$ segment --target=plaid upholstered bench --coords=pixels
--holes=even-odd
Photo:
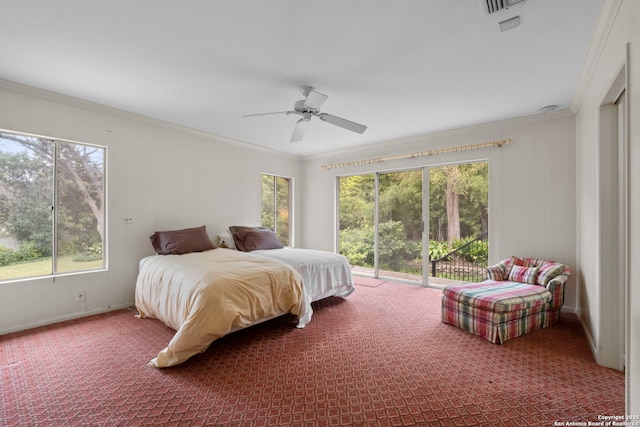
[[[498,344],[532,331],[547,327],[559,321],[561,308],[564,302],[564,286],[571,273],[570,269],[563,264],[539,259],[513,257],[487,268],[488,279],[481,282],[447,286],[443,289],[442,308],[442,321],[460,328]]]

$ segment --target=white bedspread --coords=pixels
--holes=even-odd
[[[317,250],[294,248],[286,248],[282,249],[256,250],[250,253],[271,258],[289,264],[301,274],[306,292],[310,295],[313,302],[330,296],[346,297],[352,293],[355,288],[353,283],[351,267],[347,258],[341,255],[330,252]]]

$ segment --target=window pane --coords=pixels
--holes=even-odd
[[[291,179],[272,175],[262,175],[261,212],[261,225],[273,229],[284,246],[290,245],[290,211],[291,199],[290,195],[291,183]]]
[[[275,177],[271,175],[262,175],[262,189],[261,196],[262,194],[261,209],[261,225],[275,230],[274,211],[274,204],[275,190],[274,181]]]
[[[352,266],[370,269],[374,268],[374,218],[375,196],[375,178],[373,174],[355,176],[339,177],[339,252],[348,258]]]
[[[288,247],[289,243],[290,228],[289,224],[290,190],[290,179],[282,177],[275,177],[276,189],[276,203],[275,207],[276,225],[276,233],[283,244]]]
[[[475,282],[484,280],[488,256],[488,162],[479,162],[475,163],[451,165],[429,168],[429,208],[430,212],[429,227],[430,274],[433,279],[431,283],[443,285],[454,283],[450,281]]]
[[[54,274],[58,272],[67,272],[103,268],[104,211],[103,207],[104,189],[104,165],[105,149],[101,148],[0,131],[0,280],[6,280]]]
[[[379,241],[378,245],[379,277],[401,278],[413,282],[422,283],[422,170],[407,171],[379,174],[379,216],[378,233]]]
[[[103,204],[104,184],[104,149],[96,147],[70,143],[58,142],[57,151],[57,164],[56,187],[57,201],[56,208],[56,272],[67,272],[103,268],[104,214]]]
[[[6,280],[52,274],[52,228],[53,184],[53,151],[54,145],[52,141],[30,136],[6,133],[0,133],[0,280]]]

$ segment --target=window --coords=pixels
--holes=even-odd
[[[8,280],[105,268],[103,248],[105,225],[104,203],[105,189],[105,148],[84,144],[4,131],[0,131],[0,280]]]
[[[383,277],[411,282],[422,283],[422,238],[423,234],[422,219],[423,213],[422,192],[423,170],[402,171],[338,177],[339,199],[339,252],[348,258],[352,266],[357,267],[357,271],[377,277]]]
[[[436,285],[483,280],[488,257],[488,162],[475,162],[471,163],[428,167],[420,169],[338,177],[339,202],[338,207],[339,235],[339,252],[346,256],[359,273],[410,283],[422,283]],[[429,234],[424,236],[426,229]]]
[[[261,225],[273,229],[284,246],[290,246],[291,230],[290,214],[291,212],[291,191],[292,179],[284,177],[266,174],[262,174],[262,181],[261,206]]]

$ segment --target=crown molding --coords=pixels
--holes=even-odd
[[[0,90],[1,90],[60,104],[75,108],[87,110],[97,113],[103,114],[148,125],[191,135],[197,137],[246,149],[297,160],[301,160],[301,156],[286,153],[246,142],[232,139],[192,128],[134,113],[85,100],[25,85],[7,80],[0,79]]]
[[[570,110],[577,114],[581,107],[585,94],[590,83],[605,46],[607,40],[610,34],[617,16],[624,0],[608,0],[602,2],[598,16],[590,40],[589,45],[581,71],[570,106]]]

